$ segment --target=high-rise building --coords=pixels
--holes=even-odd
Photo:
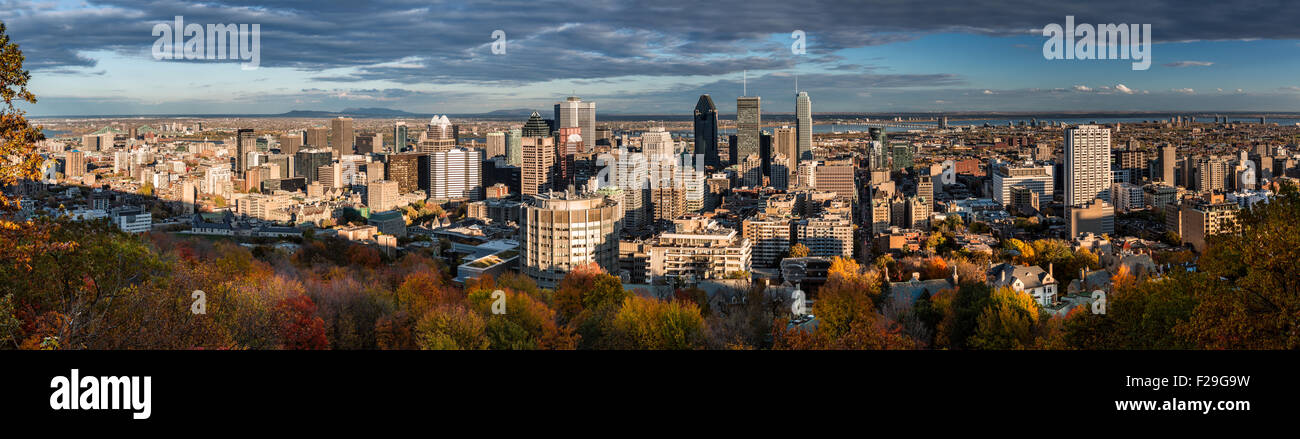
[[[396,153],[401,153],[406,149],[409,136],[408,127],[406,122],[399,121],[394,123],[394,145],[391,152]]]
[[[555,129],[575,127],[580,127],[582,139],[587,139],[587,147],[594,146],[596,135],[596,106],[595,102],[582,101],[579,97],[571,96],[554,105]]]
[[[426,185],[429,189],[428,196],[435,199],[444,199],[467,198],[471,201],[481,200],[483,190],[481,168],[483,160],[483,151],[478,149],[456,148],[451,150],[433,153],[428,156],[432,163],[430,168],[437,171],[428,173],[430,182]]]
[[[722,165],[719,155],[718,144],[718,117],[716,108],[709,94],[702,94],[694,109],[694,153],[704,158],[705,166],[715,169],[720,169]]]
[[[526,122],[521,130],[522,137],[548,137],[552,135],[550,125],[542,118],[538,112],[534,111]]]
[[[319,167],[317,171],[318,182],[326,189],[340,188],[345,184],[342,175],[342,167],[338,162],[327,164]]]
[[[760,146],[761,120],[761,98],[744,96],[737,98],[737,144],[736,148],[737,154],[737,163],[751,154],[761,156]]]
[[[787,160],[788,181],[792,181],[796,179],[798,165],[801,161],[798,145],[798,133],[796,128],[787,126],[783,126],[775,129],[772,137],[772,156],[775,157],[779,154],[786,156]],[[772,177],[775,178],[775,170]]]
[[[358,154],[369,154],[383,151],[383,133],[364,133],[356,136],[356,149]]]
[[[798,92],[796,99],[796,113],[797,149],[798,153],[797,156],[792,156],[791,162],[796,164],[800,161],[813,159],[812,146],[812,136],[813,130],[810,98],[806,92]]]
[[[70,178],[80,177],[86,173],[87,169],[87,164],[84,152],[77,150],[66,152],[65,160],[64,173],[65,177]]]
[[[236,137],[236,172],[240,177],[244,176],[244,172],[249,166],[247,157],[256,147],[256,137],[253,129],[238,129]]]
[[[852,259],[854,251],[854,224],[846,218],[839,216],[832,215],[822,217],[799,220],[795,225],[797,241],[808,247],[810,251],[810,256],[831,257],[837,256]]]
[[[1176,186],[1175,175],[1176,151],[1176,147],[1172,145],[1165,145],[1160,148],[1160,160],[1159,160],[1162,172],[1159,180],[1170,186]]]
[[[399,154],[390,154],[385,156],[386,161],[385,166],[386,179],[399,183],[399,193],[404,194],[418,191],[420,186],[419,177],[419,166],[420,158],[424,156],[423,154],[413,153],[403,153]]]
[[[513,166],[522,166],[522,130],[519,128],[513,128],[506,133],[506,163]]]
[[[522,153],[521,194],[526,195],[537,195],[552,190],[552,178],[555,162],[555,152],[554,138],[549,135],[542,136],[527,136],[522,139]]]
[[[787,254],[794,238],[793,223],[793,217],[788,214],[778,215],[763,213],[757,216],[744,220],[742,226],[744,237],[749,240],[752,246],[752,264],[757,267],[776,267],[783,256]]]
[[[649,131],[642,134],[642,152],[649,156],[651,160],[655,160],[670,156],[675,156],[676,152],[675,143],[672,138],[671,133],[665,131],[663,127],[654,127]]]
[[[520,236],[523,243],[522,271],[543,288],[555,288],[563,277],[574,269],[594,262],[608,272],[617,272],[618,246],[622,223],[622,214],[619,201],[610,199],[603,195],[579,195],[562,192],[536,194],[523,206],[523,214],[520,219]]]
[[[506,155],[506,132],[491,132],[486,134],[486,157],[489,158]]]
[[[367,205],[372,212],[379,212],[391,210],[397,207],[396,205],[399,193],[398,183],[392,181],[380,180],[370,182],[367,186]]]
[[[1111,144],[1110,129],[1094,125],[1082,125],[1065,130],[1064,162],[1065,206],[1080,206],[1098,198],[1109,200],[1109,189],[1112,182],[1110,171],[1111,165]]]
[[[853,164],[828,164],[816,167],[815,174],[815,187],[820,191],[828,191],[836,193],[837,198],[848,200],[856,200],[857,194],[857,188],[855,178],[855,170]]]
[[[337,117],[331,121],[330,140],[330,147],[335,151],[336,156],[340,156],[353,153],[354,132],[353,127],[353,119],[345,117]]]
[[[305,135],[304,146],[310,149],[322,149],[329,148],[329,138],[330,132],[329,128],[321,127],[312,127],[305,130],[304,135]]]
[[[305,183],[308,184],[319,181],[319,176],[318,171],[320,167],[329,164],[332,160],[332,151],[324,148],[316,148],[314,149],[306,149],[298,151],[295,155],[294,168],[296,175],[305,178]]]
[[[294,132],[285,134],[278,136],[279,148],[281,153],[292,157],[298,150],[302,149],[303,141],[302,133]]]
[[[447,151],[450,150],[456,146],[458,132],[458,128],[450,123],[449,119],[444,115],[442,116],[434,116],[426,126],[426,130],[420,139],[417,147],[417,151],[424,154]]]

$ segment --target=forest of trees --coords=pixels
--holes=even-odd
[[[625,291],[618,278],[592,265],[571,272],[555,290],[541,289],[528,277],[516,274],[455,285],[446,266],[416,252],[392,259],[370,246],[334,239],[306,239],[298,251],[158,232],[138,236],[125,234],[106,222],[32,222],[46,248],[0,266],[0,346],[9,349],[1003,349],[1295,349],[1300,344],[1300,227],[1291,218],[1300,217],[1300,196],[1288,187],[1272,202],[1245,215],[1242,234],[1217,237],[1195,272],[1180,272],[1140,282],[1124,271],[1114,277],[1107,315],[1098,315],[1081,306],[1065,316],[1049,316],[1028,295],[1008,289],[992,289],[977,275],[963,276],[960,286],[908,304],[890,297],[880,266],[865,267],[850,259],[835,259],[827,283],[817,291],[810,313],[818,317],[816,326],[790,326],[790,305],[754,289],[741,304],[713,310],[703,291],[687,288],[661,299]],[[976,263],[932,257],[921,261],[881,262],[924,271],[930,276],[977,270]],[[1068,263],[1085,256],[1042,245],[1018,255]],[[205,314],[192,313],[194,290],[206,293]],[[504,313],[493,312],[496,290],[504,292]]]

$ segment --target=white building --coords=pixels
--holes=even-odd
[[[1129,212],[1138,210],[1142,210],[1145,206],[1145,195],[1142,186],[1126,183],[1113,183],[1111,190],[1111,203],[1118,212]]]
[[[1054,192],[1054,171],[1052,165],[1017,165],[1007,164],[1001,166],[997,166],[992,173],[993,198],[999,205],[1006,206],[1013,202],[1010,195],[1012,187],[1026,187],[1038,194],[1040,200],[1051,200]]]
[[[1082,125],[1065,130],[1064,164],[1065,206],[1075,206],[1085,204],[1096,198],[1109,199],[1109,191],[1112,181],[1111,174],[1111,146],[1110,129],[1094,125]]]
[[[473,201],[482,200],[482,182],[481,167],[484,159],[482,150],[462,148],[455,148],[447,151],[437,152],[430,154],[429,191],[429,197],[437,199],[467,198]]]

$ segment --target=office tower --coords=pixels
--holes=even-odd
[[[329,139],[330,129],[323,127],[312,127],[305,130],[305,147],[316,149],[329,148]]]
[[[815,186],[817,190],[835,192],[838,199],[855,200],[857,195],[854,166],[850,164],[829,164],[816,167],[815,172]]]
[[[281,154],[292,156],[302,149],[303,141],[302,133],[293,132],[281,135],[278,137],[279,147]]]
[[[365,163],[366,182],[368,183],[378,181],[382,181],[386,179],[385,168],[385,163],[378,161],[373,161]]]
[[[506,133],[506,163],[513,166],[521,166],[522,162],[522,130],[519,128],[513,128]]]
[[[750,154],[743,159],[739,164],[741,173],[742,185],[746,187],[755,188],[761,186],[763,181],[762,162],[761,157],[756,154]]]
[[[65,177],[70,178],[80,177],[86,173],[87,165],[84,152],[77,150],[66,152],[64,172]]]
[[[796,118],[797,144],[798,156],[792,156],[791,162],[797,164],[798,161],[813,159],[812,146],[812,136],[813,130],[810,98],[806,92],[798,92],[796,100]]]
[[[522,137],[548,137],[552,135],[550,125],[542,118],[538,112],[534,111],[524,125],[521,130]]]
[[[354,138],[353,123],[353,118],[337,117],[331,121],[330,142],[331,147],[335,152],[337,156],[353,153],[353,142]]]
[[[896,171],[907,169],[910,169],[913,165],[913,150],[911,146],[905,145],[898,145],[890,148],[892,161],[891,170]]]
[[[1109,199],[1109,188],[1112,182],[1110,173],[1111,161],[1110,147],[1111,143],[1110,129],[1094,125],[1081,125],[1066,130],[1065,135],[1064,164],[1065,206],[1079,206],[1098,198]]]
[[[476,201],[482,198],[482,173],[483,151],[475,149],[461,148],[456,148],[451,150],[429,154],[432,172],[427,175],[431,182],[425,185],[429,188],[428,196],[437,199],[467,198],[471,201]]]
[[[676,184],[681,187],[684,193],[684,207],[687,212],[701,212],[707,208],[711,210],[711,206],[708,206],[706,183],[706,175],[705,171],[689,166],[677,166]]]
[[[653,160],[661,158],[675,155],[675,145],[670,133],[665,131],[663,127],[654,127],[648,132],[643,133],[642,138],[642,152],[647,155]]]
[[[277,179],[285,179],[295,177],[293,155],[285,154],[273,154],[268,157],[267,163],[274,165],[277,169],[277,172],[270,178]]]
[[[787,126],[783,126],[775,129],[771,138],[773,157],[777,154],[784,154],[788,159],[792,168],[796,168],[800,157],[797,140],[797,128]]]
[[[736,149],[738,156],[743,159],[752,154],[761,156],[760,146],[761,114],[761,97],[745,97],[737,98],[737,144]]]
[[[332,150],[321,148],[314,149],[304,149],[295,154],[294,169],[298,176],[305,178],[305,183],[308,184],[319,181],[319,176],[318,171],[320,167],[330,163],[332,160]]]
[[[399,193],[398,183],[392,181],[380,180],[370,182],[367,186],[367,205],[372,212],[379,212],[391,210],[397,207],[397,201]]]
[[[356,135],[356,149],[358,154],[368,154],[381,152],[383,149],[383,133],[368,133],[364,134]]]
[[[540,136],[527,136],[522,139],[522,155],[521,194],[526,195],[536,195],[552,190],[552,177],[555,161],[555,152],[554,138],[548,135]]]
[[[564,127],[557,130],[555,138],[555,170],[553,178],[553,187],[557,190],[564,190],[574,183],[575,170],[575,156],[583,147],[583,141],[580,127]]]
[[[394,123],[394,145],[391,152],[396,153],[404,152],[408,145],[409,133],[409,129],[406,123],[400,121]]]
[[[385,156],[385,166],[386,179],[399,183],[399,193],[404,194],[418,191],[420,186],[419,176],[420,158],[427,155],[416,153],[403,153],[399,154],[389,154]]]
[[[763,176],[771,176],[771,161],[773,157],[772,140],[772,136],[765,132],[760,132],[760,145],[759,149]]]
[[[790,159],[783,153],[777,153],[772,162],[771,169],[771,174],[769,184],[772,187],[779,190],[786,190],[790,188],[789,182],[792,174],[790,171]]]
[[[342,176],[342,166],[338,163],[332,163],[318,167],[317,172],[318,181],[322,187],[328,189],[341,188],[344,183]]]
[[[417,151],[424,154],[447,151],[455,147],[457,142],[458,128],[452,125],[447,117],[443,116],[434,116],[426,126],[426,130],[421,137],[417,146]]]
[[[563,192],[537,194],[525,203],[520,220],[520,237],[523,242],[522,271],[543,288],[554,288],[565,275],[574,269],[594,262],[608,272],[617,272],[618,241],[621,230],[622,216],[619,201],[598,194],[582,195]]]
[[[723,167],[719,156],[718,143],[718,117],[716,108],[709,94],[702,94],[698,101],[694,111],[694,153],[704,158],[705,166],[714,169],[719,169]]]
[[[815,183],[816,169],[819,163],[815,161],[807,161],[805,162],[801,162],[798,166],[798,181],[797,186],[801,188],[815,188]]]
[[[248,154],[254,150],[256,142],[256,137],[252,129],[238,129],[236,137],[236,174],[241,177],[244,175],[244,170],[250,165],[247,161]]]
[[[1002,164],[992,168],[992,199],[1000,205],[1005,206],[1012,203],[1011,192],[1013,188],[1022,187],[1032,190],[1043,200],[1051,200],[1054,192],[1054,170],[1052,165],[1022,164]]]
[[[739,157],[739,154],[737,150],[738,143],[737,136],[733,134],[728,136],[728,142],[726,150],[727,152],[725,160],[723,162],[729,165],[738,165],[743,161],[743,157]]]
[[[929,211],[933,211],[935,206],[934,199],[934,187],[932,177],[927,175],[921,175],[917,177],[916,196],[925,202]]]
[[[1160,177],[1162,182],[1170,186],[1176,186],[1175,175],[1176,147],[1172,145],[1165,145],[1160,148],[1160,162],[1162,173]]]
[[[593,146],[596,138],[596,106],[595,102],[586,102],[575,96],[571,96],[554,105],[554,130],[565,128],[577,127],[581,128],[581,137],[585,140],[588,147]]]
[[[649,187],[649,165],[646,155],[628,152],[622,153],[616,149],[616,166],[614,179],[616,184],[622,191],[625,222],[625,229],[638,231],[649,224],[649,214],[646,210]]]
[[[486,134],[486,157],[489,158],[506,155],[506,132],[491,132]]]

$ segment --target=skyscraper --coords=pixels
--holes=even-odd
[[[399,193],[403,194],[415,192],[419,189],[419,160],[422,155],[414,153],[404,153],[402,154],[390,154],[385,156],[386,161],[385,165],[386,179],[399,183]]]
[[[507,163],[514,166],[520,166],[522,163],[522,130],[519,128],[513,128],[506,133],[506,153]]]
[[[248,166],[248,154],[256,148],[256,137],[253,129],[238,129],[236,139],[236,175],[243,177]]]
[[[761,97],[745,97],[737,98],[737,140],[738,144],[736,148],[738,157],[742,159],[752,154],[760,155],[761,105]]]
[[[310,127],[305,132],[305,146],[309,148],[329,148],[329,129],[324,127]]]
[[[397,182],[382,180],[370,182],[367,186],[367,206],[374,212],[379,212],[391,210],[396,207],[397,200],[399,193],[399,186]]]
[[[537,195],[551,190],[552,175],[555,161],[555,153],[554,138],[548,135],[543,136],[527,136],[522,139],[522,155],[521,194],[526,195]]]
[[[595,117],[596,113],[595,102],[585,102],[575,96],[571,96],[554,105],[555,130],[562,128],[578,127],[582,128],[581,135],[588,145],[594,145],[596,137]]]
[[[431,169],[437,171],[429,173],[428,177],[431,181],[427,185],[429,189],[429,197],[439,199],[467,198],[471,201],[476,201],[482,198],[482,181],[481,168],[483,160],[483,151],[478,149],[454,148],[448,151],[437,152],[430,154]]]
[[[337,117],[331,121],[330,144],[331,148],[335,150],[338,156],[353,153],[353,143],[354,139],[353,122],[353,118]]]
[[[702,94],[699,99],[694,111],[694,130],[695,154],[703,156],[705,164],[708,168],[718,169],[722,167],[718,149],[718,120],[716,107],[709,94]]]
[[[1078,206],[1088,203],[1097,198],[1109,200],[1109,189],[1111,182],[1110,130],[1096,125],[1081,125],[1065,130],[1064,165],[1065,206]]]
[[[491,132],[486,134],[486,157],[490,158],[507,154],[506,153],[506,134],[503,132]]]
[[[806,92],[798,92],[796,99],[796,124],[798,156],[791,156],[791,164],[797,166],[798,161],[808,160],[812,160],[813,156],[811,148],[813,127],[812,122],[810,98]]]
[[[407,146],[408,136],[408,128],[406,123],[400,121],[394,123],[394,146],[391,152],[396,153],[403,152]]]
[[[551,135],[550,127],[545,120],[541,118],[539,113],[534,111],[521,130],[522,137],[547,137]]]
[[[1165,145],[1160,148],[1160,164],[1162,172],[1160,181],[1170,186],[1176,186],[1174,169],[1176,160],[1175,156],[1176,152],[1176,147],[1172,145]]]

